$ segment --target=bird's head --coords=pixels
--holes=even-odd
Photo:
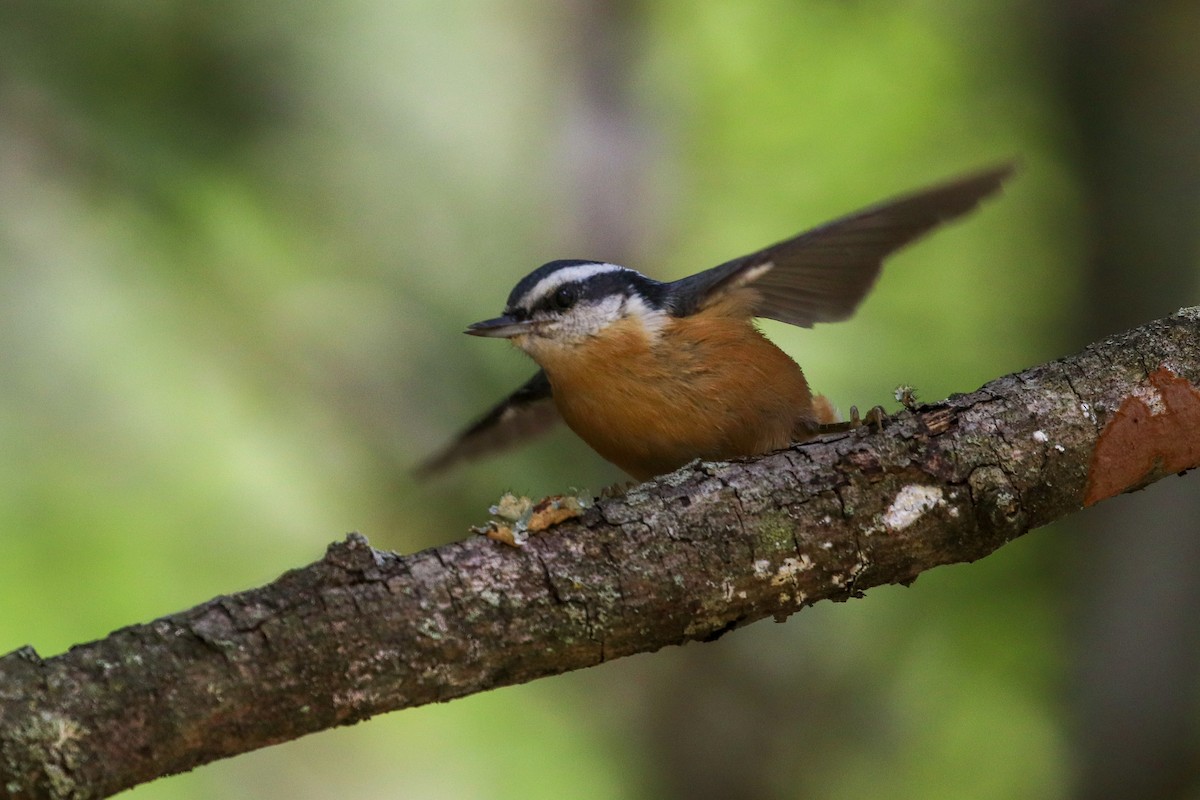
[[[522,279],[511,292],[502,316],[473,324],[465,332],[472,335],[507,338],[538,361],[540,355],[572,349],[602,337],[620,322],[639,326],[649,338],[655,338],[669,316],[666,285],[650,279],[633,270],[604,262],[577,260],[557,260],[543,265]]]

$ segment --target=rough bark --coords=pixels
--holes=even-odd
[[[1075,356],[992,381],[978,391],[900,413],[882,432],[863,429],[827,437],[743,463],[697,463],[593,508],[514,549],[478,536],[407,556],[373,550],[358,534],[330,546],[324,558],[258,589],[224,597],[144,625],[131,626],[46,660],[27,647],[0,658],[0,789],[15,798],[98,797],[211,761],[389,711],[517,683],[691,640],[707,641],[763,617],[783,618],[821,599],[846,600],[875,585],[910,582],[932,566],[979,559],[1015,537],[1104,498],[1200,463],[1200,308],[1192,308],[1089,347]]]

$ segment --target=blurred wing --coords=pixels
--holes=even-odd
[[[982,199],[995,192],[1015,168],[1011,163],[880,203],[768,247],[668,285],[675,313],[686,315],[698,311],[722,291],[752,282],[760,297],[754,307],[755,314],[807,328],[818,322],[831,322],[848,318],[870,290],[886,257],[938,226],[976,208]]]
[[[415,472],[418,478],[427,478],[451,468],[461,462],[471,460],[521,444],[549,430],[560,418],[552,398],[550,385],[545,373],[539,370],[531,379],[464,431],[450,444],[418,466]]]

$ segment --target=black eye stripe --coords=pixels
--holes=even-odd
[[[568,310],[579,302],[582,298],[590,296],[588,287],[578,282],[572,282],[559,286],[539,299],[533,305],[531,311],[543,311],[560,312]]]

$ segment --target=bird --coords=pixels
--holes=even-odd
[[[763,335],[753,320],[764,317],[803,327],[850,318],[873,286],[886,257],[940,225],[966,214],[997,191],[1014,170],[1013,163],[1004,163],[883,201],[764,248],[672,282],[660,282],[628,268],[604,261],[569,259],[546,262],[516,283],[500,316],[472,324],[464,332],[473,336],[507,339],[540,367],[533,377],[416,468],[418,476],[430,477],[462,462],[527,441],[561,420],[598,454],[640,482],[663,475],[695,460],[722,461],[765,454],[811,438],[835,418],[831,403],[811,391],[800,365]]]

